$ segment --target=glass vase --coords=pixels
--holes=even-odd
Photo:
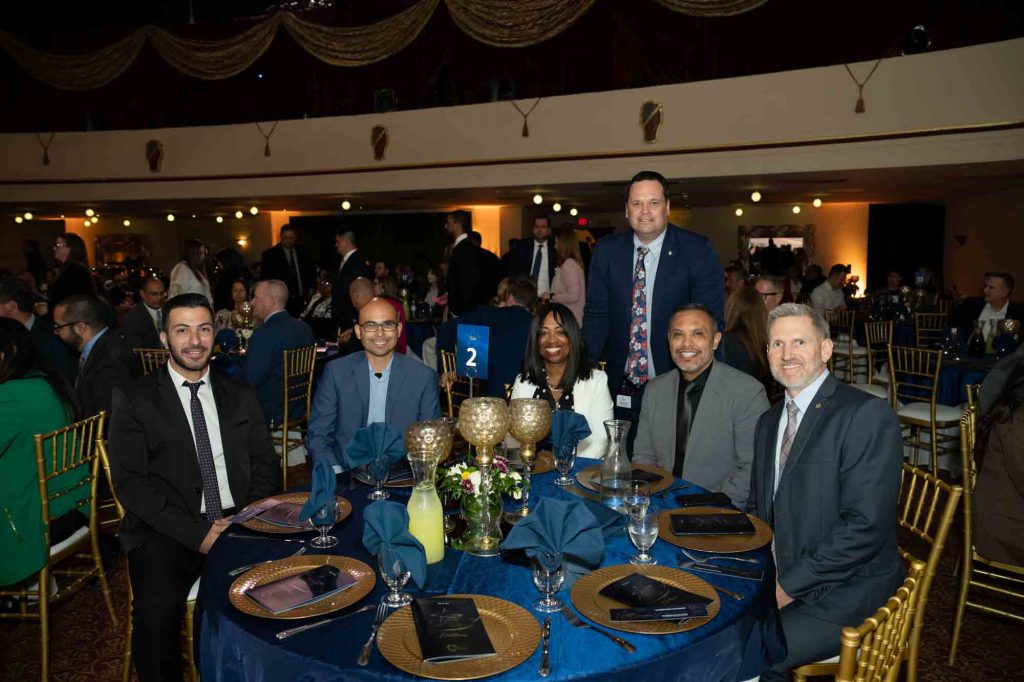
[[[466,531],[458,541],[457,548],[476,555],[478,548],[496,546],[502,541],[499,523],[502,507],[501,493],[492,490],[487,497],[486,508],[484,495],[464,495],[460,501],[461,514],[466,523]]]

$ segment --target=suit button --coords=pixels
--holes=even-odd
[[[201,486],[197,486],[194,488],[194,492],[196,493],[200,493],[202,492],[202,488]]]

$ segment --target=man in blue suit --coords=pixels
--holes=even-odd
[[[266,423],[280,424],[283,420],[283,351],[313,345],[315,340],[312,330],[306,323],[291,317],[285,310],[289,297],[289,290],[286,284],[279,280],[264,280],[255,285],[252,304],[254,314],[263,321],[250,338],[240,378],[253,386]],[[302,414],[295,414],[293,409],[292,419],[299,419]]]
[[[394,352],[401,327],[395,308],[383,298],[374,298],[360,308],[355,333],[365,352],[349,354],[328,364],[315,395],[307,432],[307,448],[312,458],[328,460],[339,473],[346,468],[344,453],[357,430],[375,422],[383,422],[403,432],[408,425],[417,421],[435,419],[440,416],[437,377],[435,371],[417,361]]]
[[[667,223],[670,207],[667,180],[655,171],[640,171],[631,180],[624,212],[632,231],[610,235],[600,240],[596,246],[590,267],[582,331],[593,360],[605,358],[610,392],[615,398],[615,417],[632,421],[630,444],[635,433],[644,387],[647,380],[674,368],[667,342],[671,314],[684,304],[699,303],[710,309],[720,326],[723,320],[724,296],[723,271],[718,257],[708,238]]]

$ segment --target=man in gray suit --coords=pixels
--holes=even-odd
[[[750,376],[714,359],[714,354],[721,340],[714,317],[708,308],[700,304],[687,304],[676,310],[669,322],[668,342],[672,359],[679,371],[666,373],[650,381],[647,386],[639,420],[633,462],[653,464],[709,490],[726,493],[737,507],[744,508],[749,492],[754,431],[758,418],[769,406],[763,386]]]
[[[789,680],[789,669],[838,654],[842,626],[855,626],[882,606],[900,585],[904,573],[897,552],[896,519],[902,457],[899,421],[887,402],[836,380],[826,369],[832,349],[828,325],[820,314],[801,304],[781,304],[769,313],[768,359],[774,378],[787,389],[785,398],[762,415],[756,429],[749,509],[773,526],[777,573],[776,598],[788,646],[788,657],[761,676],[762,682]]]

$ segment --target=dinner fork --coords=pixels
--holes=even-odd
[[[717,559],[728,560],[756,565],[760,564],[759,560],[729,555],[716,555],[712,554],[704,558],[700,558],[691,554],[684,549],[680,547],[679,551],[689,559],[699,564],[704,563],[710,560]]]
[[[634,653],[636,649],[634,645],[624,639],[585,622],[576,615],[567,605],[563,604],[561,608],[561,613],[573,627],[582,628],[593,630],[611,640],[630,653]]]
[[[264,561],[257,562],[239,567],[228,572],[228,576],[236,576],[254,567],[269,563],[276,560],[266,560]],[[300,548],[288,558],[299,556],[305,553],[306,548],[305,546]]]
[[[389,607],[383,599],[377,609],[371,629],[370,635],[368,639],[361,649],[357,662],[361,666],[367,666],[372,648],[373,642],[382,623],[386,616]]]

